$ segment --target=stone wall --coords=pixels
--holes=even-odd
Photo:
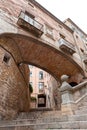
[[[65,40],[74,45],[76,41],[75,40],[73,36],[73,31],[67,26],[46,10],[37,3],[37,1],[35,5],[34,1],[30,3],[29,1],[25,0],[10,0],[6,1],[4,0],[0,0],[0,35],[1,39],[0,37],[0,68],[1,66],[0,73],[0,100],[0,112],[2,116],[2,118],[10,118],[14,116],[17,112],[22,111],[28,111],[29,107],[29,97],[28,82],[29,84],[28,77],[28,71],[27,67],[23,64],[21,65],[20,63],[31,63],[47,71],[51,74],[58,80],[62,74],[66,74],[72,76],[70,77],[75,76],[75,81],[77,81],[77,76],[76,78],[77,72],[79,76],[79,73],[85,74],[83,73],[84,67],[83,69],[83,64],[79,55],[79,51],[77,46],[75,46],[76,50],[76,52],[73,56],[63,52],[59,47],[59,42],[58,42],[61,37],[60,33],[61,34],[65,37]],[[35,37],[31,32],[32,31],[26,31],[21,27],[17,24],[19,17],[18,17],[21,11],[26,12],[24,11],[30,12],[28,13],[36,18],[33,18],[39,22],[39,23],[43,25],[43,35],[39,38]],[[55,94],[51,97],[55,97],[55,98],[51,99],[55,102],[56,107],[58,108],[56,98],[57,97],[57,99],[59,98],[56,92],[59,92],[57,91],[58,87],[54,84],[53,83],[54,88],[53,89],[53,94]],[[53,34],[50,38],[46,33],[47,26],[52,29],[52,34]]]
[[[61,108],[61,95],[59,90],[59,86],[60,86],[59,82],[58,82],[51,76],[50,75],[50,80],[48,81],[49,91],[50,107],[55,110],[60,110]]]
[[[26,60],[27,63],[32,63],[32,64],[42,68],[49,71],[50,72],[56,77],[54,73],[58,76],[60,76],[56,78],[60,78],[61,75],[65,73],[65,74],[70,75],[70,76],[75,74],[76,72],[79,73],[82,71],[83,73],[83,70],[80,71],[81,68],[78,68],[81,66],[82,68],[82,62],[79,56],[79,53],[77,56],[78,51],[76,49],[76,53],[72,56],[65,53],[59,48],[59,44],[58,40],[62,38],[60,34],[61,34],[65,37],[64,39],[70,43],[74,44],[75,46],[75,41],[73,37],[73,31],[67,26],[62,22],[54,16],[48,11],[46,10],[36,2],[33,0],[29,1],[25,0],[21,0],[17,1],[18,0],[13,0],[5,1],[1,0],[0,3],[0,33],[13,33],[18,35],[11,37],[15,40],[21,51],[21,55],[22,55],[24,61]],[[17,24],[19,19],[18,15],[19,16],[21,11],[31,14],[29,15],[34,17],[34,20],[39,21],[37,22],[43,25],[43,35],[39,38],[37,42],[39,44],[36,44],[37,37],[29,31],[27,31],[23,28],[21,27]],[[46,33],[47,28],[51,28],[52,34],[52,36],[48,36]],[[20,34],[28,36],[27,38],[20,36],[20,38],[19,40],[15,37]],[[48,48],[42,48],[43,44],[42,46],[43,43],[45,47],[46,43],[48,46]],[[57,52],[54,56],[53,54],[53,50],[55,48],[54,52],[58,51]],[[36,38],[31,41],[30,39],[31,37]],[[30,52],[32,49],[31,56],[31,60],[30,57]],[[43,64],[42,59],[44,59],[44,63]],[[47,63],[45,63],[45,61],[50,61]],[[17,60],[17,57],[15,57],[15,60]],[[54,63],[55,65],[55,66],[51,64]],[[51,46],[52,48],[48,50]],[[36,48],[36,53],[34,52]],[[53,57],[55,57],[55,61],[54,59]],[[48,66],[50,63],[50,67]],[[79,61],[79,62],[76,61],[80,60]],[[67,71],[64,70],[68,69],[67,70]],[[26,39],[29,38],[28,40]],[[74,62],[75,59],[75,64]],[[68,63],[68,68],[67,66]],[[32,45],[31,43],[32,41]],[[41,47],[40,45],[41,43]],[[34,51],[33,49],[34,47]],[[50,54],[49,52],[50,50]],[[38,57],[39,55],[39,59]],[[34,61],[33,59],[34,57]],[[57,68],[57,72],[56,70]],[[58,72],[59,70],[59,74]]]
[[[18,66],[18,67],[22,74],[28,86],[29,86],[29,74],[30,72],[28,64],[20,63]]]
[[[8,42],[1,42],[0,40],[0,111],[1,119],[9,119],[14,117],[18,112],[23,111],[29,111],[29,102],[30,104],[29,95],[28,78],[24,78],[23,73],[24,75],[24,71],[22,74],[21,72],[19,68],[18,69],[17,59],[21,59],[21,55],[20,57],[19,52],[16,48],[15,42],[13,42],[13,46],[9,46],[12,44],[12,41],[9,41],[9,45]],[[27,74],[25,71],[25,77],[29,75],[29,71],[27,69]],[[15,58],[16,56],[16,60]]]
[[[43,25],[47,25],[53,29],[53,36],[54,34],[53,38],[49,37],[50,36],[44,35],[42,37],[42,39],[48,41],[53,44],[55,40],[56,42],[60,37],[59,33],[63,33],[63,34],[66,38],[68,40],[72,43],[74,44],[74,39],[72,33],[68,27],[59,20],[55,20],[54,18],[50,17],[49,13],[45,11],[38,6],[38,4],[36,5],[31,2],[29,2],[26,0],[18,0],[20,1],[14,0],[4,1],[4,2],[1,0],[0,3],[0,9],[2,10],[3,16],[2,15],[3,19],[4,19],[8,21],[9,24],[11,22],[12,24],[18,26],[16,25],[18,18],[18,17],[21,11],[22,11],[26,12],[24,11],[30,12],[28,13],[35,17],[35,20],[42,24]]]
[[[83,82],[78,84],[78,85],[72,87],[72,86],[67,82],[69,77],[67,75],[63,75],[61,78],[62,84],[60,88],[60,90],[62,97],[62,105],[61,103],[62,109],[62,114],[74,114],[75,112],[75,110],[79,110],[80,108],[81,107],[85,107],[86,109],[87,105],[87,99],[86,101],[87,97],[87,80],[83,81]]]

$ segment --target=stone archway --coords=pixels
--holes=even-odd
[[[49,73],[57,80],[59,80],[61,76],[61,75],[66,74],[71,76],[76,74],[79,73],[83,73],[83,71],[81,67],[77,64],[76,63],[73,59],[69,58],[65,55],[57,48],[53,45],[51,45],[47,43],[43,43],[41,40],[19,34],[4,34],[0,35],[0,46],[1,50],[8,52],[11,56],[11,62],[13,65],[12,67],[10,64],[9,69],[9,74],[7,74],[8,70],[8,68],[6,68],[5,74],[4,72],[4,77],[7,77],[8,81],[8,83],[3,77],[3,84],[6,83],[6,88],[9,88],[11,88],[4,92],[3,90],[6,90],[2,87],[5,86],[1,84],[1,88],[3,92],[4,96],[4,97],[8,97],[8,100],[4,99],[0,102],[4,101],[4,105],[3,104],[1,104],[1,109],[2,107],[0,114],[3,116],[1,117],[9,118],[13,117],[18,111],[28,111],[29,105],[28,103],[27,105],[27,101],[29,101],[27,92],[28,90],[26,81],[24,81],[23,76],[20,72],[19,69],[19,64],[21,63],[25,63],[34,65],[41,68]],[[12,84],[15,84],[15,91],[13,87],[13,90],[11,84],[10,87],[9,87],[9,83],[10,84],[9,75],[11,78]],[[17,107],[15,110],[12,105],[11,107],[10,103],[11,102],[17,106]],[[16,93],[14,95],[14,101],[9,97],[14,93],[12,92]],[[16,89],[18,90],[19,94],[17,96]],[[2,56],[4,55],[1,55],[1,63],[2,61]],[[21,100],[20,100],[22,96],[24,100]],[[4,106],[5,106],[8,109],[4,109]],[[4,71],[4,69],[2,66],[2,71]],[[21,85],[22,87],[24,89],[21,89]],[[6,102],[8,105],[6,106]],[[26,103],[26,105],[25,106],[25,101]],[[5,67],[7,66],[5,65],[4,65]],[[16,74],[16,75],[13,74],[17,73]],[[20,95],[19,99],[18,97]],[[15,101],[16,98],[16,103]],[[9,103],[8,101],[9,99]],[[12,114],[11,112],[12,110]],[[2,74],[1,75],[2,77]],[[24,91],[25,90],[27,91]],[[22,105],[19,105],[20,104]]]
[[[68,55],[64,55],[64,53],[63,53],[54,45],[47,43],[43,42],[39,39],[32,37],[19,34],[5,33],[6,34],[2,34],[0,37],[1,40],[5,38],[6,39],[12,39],[14,41],[18,48],[21,56],[22,58],[22,59],[18,61],[18,64],[22,63],[20,62],[35,65],[37,67],[41,68],[51,74],[52,74],[53,77],[57,79],[60,79],[61,75],[66,74],[70,76],[75,75],[77,73],[82,73],[84,75],[83,69],[80,66],[80,65],[75,62],[72,58],[73,57],[68,57]]]
[[[16,114],[21,111],[29,111],[30,106],[29,105],[30,100],[28,92],[28,82],[26,78],[24,78],[23,74],[26,75],[26,72],[21,73],[21,69],[18,66],[18,61],[21,60],[21,55],[20,55],[18,47],[16,46],[14,41],[12,39],[8,39],[8,41],[5,37],[5,39],[0,39],[0,115],[1,119],[10,119],[14,117],[15,117]],[[24,65],[23,69],[25,67]]]

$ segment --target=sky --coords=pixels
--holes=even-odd
[[[59,19],[62,21],[63,21],[68,18],[69,18],[77,25],[87,34],[87,13],[86,15],[87,11],[87,0],[35,0],[39,3],[54,15]]]

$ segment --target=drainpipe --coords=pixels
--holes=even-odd
[[[81,53],[80,53],[78,45],[75,43],[77,43],[76,40],[77,42],[74,31],[73,33],[73,37],[75,42],[74,41],[75,44],[79,55],[82,63],[82,65],[83,71],[85,69],[84,66]]]

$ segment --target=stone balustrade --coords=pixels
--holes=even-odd
[[[61,76],[61,78],[62,84],[60,88],[62,99],[62,103],[61,107],[62,109],[62,113],[65,114],[65,113],[68,114],[66,113],[70,114],[74,114],[74,110],[78,109],[78,107],[79,107],[83,104],[84,106],[85,103],[83,102],[86,102],[87,92],[87,81],[85,81],[73,87],[67,82],[69,77],[66,75],[65,75]]]

